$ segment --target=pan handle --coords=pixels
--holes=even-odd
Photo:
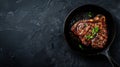
[[[112,67],[120,67],[118,63],[108,54],[109,49],[108,49],[101,53],[102,55],[106,56],[106,57],[110,63],[111,63]]]

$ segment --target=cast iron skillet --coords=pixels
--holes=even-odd
[[[109,56],[108,51],[109,51],[109,47],[111,46],[113,41],[115,37],[116,32],[115,23],[112,16],[108,11],[103,8],[96,5],[87,4],[89,5],[84,5],[75,9],[74,10],[70,12],[65,21],[64,30],[64,34],[68,44],[72,49],[73,50],[76,52],[77,52],[84,56],[92,56],[99,55],[101,54],[106,56],[111,64],[112,64],[113,67],[119,67],[119,65]],[[79,48],[79,44],[82,44],[79,39],[75,37],[71,30],[71,26],[77,21],[81,19],[87,19],[91,17],[88,17],[87,14],[88,12],[91,12],[92,13],[92,17],[91,18],[93,17],[97,15],[97,14],[101,14],[105,16],[106,17],[106,21],[108,33],[108,39],[106,45],[103,49],[94,49],[90,47],[87,47],[83,46],[83,49],[81,49]]]

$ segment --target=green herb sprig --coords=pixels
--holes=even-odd
[[[89,40],[90,39],[91,39],[96,35],[99,30],[99,28],[100,27],[96,26],[92,29],[92,34],[90,35],[85,35],[85,38]]]
[[[82,45],[80,44],[78,45],[81,50],[83,50],[84,49]]]
[[[88,17],[92,17],[92,12],[88,12]]]

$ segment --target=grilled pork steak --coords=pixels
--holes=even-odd
[[[84,20],[80,20],[75,23],[71,28],[71,30],[74,34],[75,35],[79,38],[80,41],[81,39],[82,44],[87,45],[85,46],[89,46],[89,45],[93,47],[94,48],[103,48],[105,45],[107,41],[108,36],[107,35],[107,29],[105,16],[104,16],[100,14],[96,15],[93,19]]]

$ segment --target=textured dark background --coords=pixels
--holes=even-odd
[[[101,6],[109,11],[113,14],[117,21],[116,23],[117,25],[117,35],[115,40],[113,44],[110,49],[111,56],[120,64],[120,30],[119,32],[120,26],[120,0],[0,0],[0,67],[111,67],[110,63],[108,61],[105,57],[92,57],[94,58],[83,57],[79,55],[74,53],[69,47],[65,41],[63,31],[63,27],[65,18],[70,11],[75,8],[82,5],[87,4],[95,4]]]

